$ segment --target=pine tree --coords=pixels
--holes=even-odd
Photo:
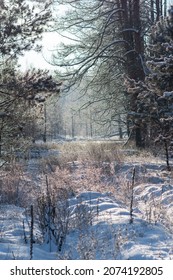
[[[135,125],[137,127],[142,125],[144,127],[147,137],[145,137],[145,144],[150,146],[154,144],[159,143],[164,146],[166,158],[167,168],[170,169],[169,157],[171,149],[173,133],[173,5],[169,10],[169,17],[165,19],[161,17],[155,26],[153,26],[151,31],[150,42],[148,45],[148,56],[147,63],[149,73],[144,82],[135,82],[134,80],[126,79],[126,83],[129,94],[137,94],[136,105],[137,109],[129,114]]]
[[[42,34],[46,30],[46,26],[51,18],[50,5],[50,1],[46,1],[46,3],[40,4],[42,8],[36,7],[34,3],[29,3],[25,0],[4,1],[6,0],[0,2],[0,158],[2,155],[2,149],[5,155],[7,155],[7,151],[12,151],[22,143],[26,135],[26,129],[29,118],[31,121],[31,108],[33,108],[39,104],[44,102],[49,94],[59,91],[59,84],[57,84],[49,74],[48,71],[32,70],[25,73],[21,73],[18,66],[18,58],[26,52],[32,49],[37,51],[41,51],[41,45],[39,44]]]

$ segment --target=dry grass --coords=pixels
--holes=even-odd
[[[0,181],[0,203],[4,203],[13,204],[24,207],[31,203],[34,198],[35,194],[35,186],[34,182],[32,182],[31,178],[24,173],[23,166],[18,163],[14,162],[7,166],[9,167],[2,170],[1,168]]]
[[[73,162],[77,161],[82,162],[88,161],[86,162],[98,162],[96,163],[109,162],[115,161],[122,162],[123,160],[123,155],[120,149],[120,145],[116,143],[112,142],[100,142],[82,141],[80,142],[68,142],[61,144],[52,144],[51,149],[55,149],[59,151],[61,153],[60,154],[57,159],[56,164],[60,167],[65,167],[69,162]],[[55,157],[54,159],[52,158],[53,161],[55,161]]]
[[[63,190],[69,193],[69,195],[78,194],[84,191],[88,191],[109,192],[113,192],[114,188],[113,186],[110,186],[111,176],[113,176],[113,173],[112,175],[104,173],[103,168],[99,166],[99,167],[94,165],[92,166],[89,164],[83,165],[85,164],[80,164],[73,169],[73,172],[71,168],[67,169],[68,168],[62,169],[61,169],[57,167],[55,172],[54,173],[49,175],[49,181],[55,192],[60,192]]]
[[[161,154],[155,155],[151,149],[141,149],[137,148],[132,145],[128,145],[123,147],[122,146],[121,152],[123,153],[124,157],[124,162],[129,163],[139,162],[144,163],[153,163],[164,164],[165,162],[165,160],[163,156],[161,159]]]
[[[117,145],[113,143],[98,143],[84,142],[78,143],[72,142],[59,145],[57,148],[60,152],[60,155],[51,155],[48,157],[40,159],[39,165],[41,166],[40,170],[40,186],[44,191],[45,185],[45,178],[44,174],[48,174],[52,190],[59,192],[63,190],[69,193],[78,193],[82,191],[98,191],[102,192],[111,191],[110,184],[112,173],[111,161],[115,161],[122,162],[122,157],[119,152]],[[11,203],[22,206],[29,205],[34,196],[37,196],[36,189],[36,182],[32,181],[33,179],[28,177],[28,176],[19,163],[13,162],[1,172],[0,181],[0,203]],[[55,149],[55,146],[51,147]]]
[[[123,162],[133,162],[137,159],[142,161],[162,162],[159,153],[155,154],[152,149],[144,149],[146,150],[136,148],[134,142],[129,142],[127,145],[123,146],[123,143],[121,144],[115,141],[78,141],[76,142],[65,142],[62,144],[55,143],[41,144],[45,147],[49,149],[55,149],[60,151],[61,155],[60,154],[61,161],[67,162],[74,161],[81,161],[88,160],[86,161],[110,162],[114,161]],[[156,149],[157,147],[153,148]]]
[[[75,141],[59,143],[53,142],[42,143],[34,144],[33,147],[34,148],[46,150],[55,150],[60,152],[60,156],[51,156],[44,161],[43,159],[43,165],[47,164],[54,169],[57,165],[62,168],[65,167],[68,162],[79,161],[86,161],[102,163],[103,162],[114,162],[112,161],[121,162],[126,162],[132,163],[137,161],[139,162],[165,164],[164,151],[159,147],[155,146],[145,150],[141,149],[136,149],[134,141],[129,141],[127,145],[123,146],[123,141],[122,143],[114,141],[95,141],[88,140],[84,141]]]
[[[125,154],[125,149],[134,151],[131,146],[123,148],[121,145],[110,141],[100,141],[95,142],[87,141],[82,141],[80,142],[68,142],[61,144],[38,144],[36,145],[42,149],[48,149],[59,151],[59,155],[51,155],[48,157],[40,159],[41,172],[48,175],[53,189],[57,192],[64,190],[70,193],[79,193],[82,191],[89,191],[108,192],[117,193],[117,179],[119,187],[120,185],[119,191],[124,193],[124,197],[128,197],[128,183],[126,178],[117,178],[117,174],[115,174],[114,165],[117,164],[123,165],[125,163],[132,163],[137,161],[142,163],[147,162],[156,162],[156,158],[149,152],[137,151],[138,155],[134,154],[131,155]],[[0,180],[0,202],[7,203],[5,202],[23,205],[35,195],[35,182],[33,182],[23,170],[21,165],[14,163],[1,173]],[[44,190],[45,184],[45,176],[43,174],[40,184],[42,189]]]
[[[51,144],[53,145],[48,144],[47,148],[46,148],[44,143],[44,148],[48,149],[48,148],[53,151],[59,151],[58,155],[54,155],[52,154],[45,158],[41,159],[41,163],[42,169],[45,172],[55,171],[57,166],[61,169],[69,169],[69,164],[74,162],[87,163],[103,166],[102,165],[103,162],[110,163],[114,161],[119,162],[124,162],[124,157],[119,145],[113,142],[98,142],[84,141],[79,142],[66,142],[62,144]]]

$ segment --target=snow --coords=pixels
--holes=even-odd
[[[163,95],[164,98],[173,98],[173,92],[172,91],[170,92],[164,92]]]
[[[124,194],[118,191],[118,179],[114,186],[117,187],[117,195],[110,192],[103,193],[96,191],[83,191],[68,198],[67,208],[68,216],[65,218],[68,219],[69,227],[63,238],[61,246],[57,246],[52,238],[52,244],[44,242],[37,218],[34,221],[34,234],[33,255],[34,260],[76,259],[105,259],[109,260],[113,259],[126,260],[148,260],[173,259],[173,198],[173,184],[171,184],[171,174],[162,170],[162,165],[158,163],[146,163],[144,162],[140,164],[134,163],[123,164],[116,169],[117,177],[130,178],[131,170],[135,166],[138,173],[134,187],[133,208],[133,223],[130,222],[130,204],[127,198],[122,199]],[[14,205],[0,204],[0,260],[14,259],[25,260],[30,259],[30,217],[26,209]],[[143,183],[138,179],[144,178]]]

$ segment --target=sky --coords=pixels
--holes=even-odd
[[[45,32],[44,34],[43,32],[42,45],[43,47],[41,52],[39,53],[32,51],[26,52],[25,55],[19,58],[19,63],[21,66],[21,70],[24,71],[30,68],[44,69],[55,70],[56,67],[49,64],[47,61],[51,61],[51,59],[52,51],[55,50],[57,45],[61,42],[66,42],[66,39],[61,37],[57,32]],[[68,8],[63,5],[58,5],[58,9],[57,7],[52,11],[56,11],[56,15],[58,18],[58,14],[63,15],[67,9]]]
[[[39,53],[32,51],[27,52],[24,56],[19,59],[19,63],[21,66],[21,70],[25,71],[27,69],[32,67],[37,68],[53,70],[55,69],[55,67],[49,64],[47,61],[51,61],[52,50],[54,50],[57,48],[56,47],[62,39],[61,38],[56,32],[48,32],[43,35],[43,41],[42,39],[43,48],[41,52]]]

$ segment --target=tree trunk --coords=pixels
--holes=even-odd
[[[151,5],[150,3],[151,7],[150,6],[151,10],[151,21],[153,25],[154,23],[154,18],[155,20],[154,13],[154,0],[151,0]]]
[[[156,21],[160,21],[159,20],[161,14],[160,5],[160,0],[156,0]]]
[[[166,158],[167,170],[170,171],[171,169],[169,161],[169,157],[168,144],[166,140],[164,141],[165,147],[165,154]]]
[[[121,0],[122,9],[124,10],[123,17],[124,26],[122,26],[123,34],[123,39],[127,42],[125,51],[126,55],[126,72],[129,78],[137,81],[145,79],[145,75],[143,66],[144,48],[144,41],[141,35],[141,27],[140,4],[140,0]],[[134,131],[130,137],[135,140],[137,147],[143,147],[142,138],[142,127],[134,128]],[[136,111],[136,101],[137,95],[132,94],[130,97],[129,107],[130,105],[129,111]]]
[[[46,144],[47,138],[47,116],[46,103],[44,105],[44,127],[43,142],[45,142]]]
[[[168,8],[167,4],[167,0],[164,0],[164,14],[163,14],[165,18],[167,15],[167,6]]]
[[[121,124],[121,117],[119,114],[118,119],[118,125],[119,135],[119,139],[122,139],[123,137],[122,129]]]
[[[71,132],[72,130],[71,135],[73,139],[75,135],[75,126],[74,121],[74,117],[72,114],[71,119],[71,127],[72,125]]]
[[[0,131],[0,158],[2,155],[2,141],[1,143],[2,139],[1,130]]]

